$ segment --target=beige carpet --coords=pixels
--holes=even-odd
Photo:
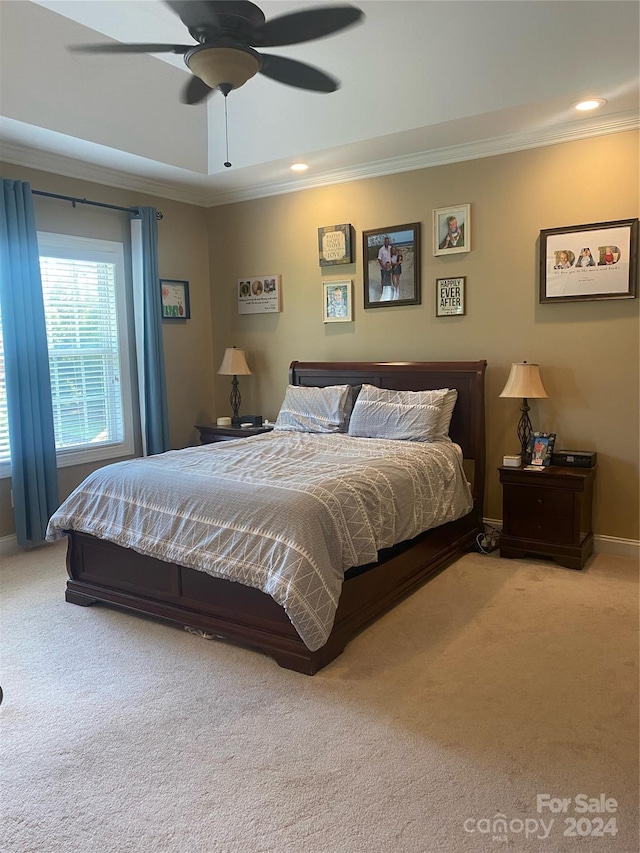
[[[5,853],[159,851],[187,853],[429,853],[433,851],[637,851],[638,788],[638,565],[629,559],[596,556],[583,574],[544,561],[516,562],[478,554],[467,555],[355,639],[340,658],[313,678],[288,672],[256,652],[207,641],[176,628],[102,606],[84,608],[64,603],[64,546],[57,545],[3,560],[2,673],[2,822],[0,847]],[[580,794],[616,799],[615,813],[580,812]],[[569,799],[566,813],[537,812],[537,794]],[[496,825],[495,840],[491,822],[501,814],[508,826]],[[603,828],[604,837],[579,837]]]

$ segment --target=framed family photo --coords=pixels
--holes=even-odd
[[[352,322],[352,280],[344,280],[342,281],[327,281],[323,282],[323,323]]]
[[[463,204],[433,210],[433,254],[436,256],[468,252],[470,251],[471,216],[470,204]]]
[[[363,258],[364,308],[389,307],[420,304],[421,299],[420,280],[420,222],[369,230],[363,232]]]
[[[162,318],[169,320],[185,320],[190,319],[189,281],[160,279],[162,307]]]
[[[639,220],[631,219],[544,230],[540,231],[540,302],[584,301],[606,299],[628,299],[637,297],[638,257],[638,232]]]

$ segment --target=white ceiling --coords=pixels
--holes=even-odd
[[[222,203],[488,155],[639,127],[640,3],[629,0],[363,0],[364,22],[333,36],[303,45],[269,50],[315,65],[341,79],[342,87],[334,94],[318,94],[284,86],[259,75],[228,96],[230,169],[225,169],[224,100],[219,94],[198,107],[181,105],[178,95],[190,75],[179,55],[71,55],[69,45],[103,41],[188,43],[192,41],[178,17],[160,0],[0,0],[0,156],[6,161],[209,206]],[[259,4],[268,18],[319,3],[266,0]],[[578,114],[571,106],[586,95],[605,98],[608,104],[594,114]],[[298,177],[288,169],[297,160],[308,162],[311,170]]]

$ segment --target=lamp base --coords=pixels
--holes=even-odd
[[[233,413],[232,420],[232,426],[239,426],[241,421],[239,414],[239,409],[241,401],[241,396],[239,390],[239,383],[236,375],[233,375],[232,380],[232,389],[229,397]]]
[[[517,433],[520,443],[522,460],[523,464],[529,464],[531,457],[527,450],[532,433],[532,425],[528,414],[530,410],[527,399],[523,398],[521,409],[521,417],[518,424]]]

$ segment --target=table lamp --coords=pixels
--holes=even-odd
[[[248,367],[243,349],[234,347],[230,348],[226,348],[218,374],[232,376],[232,389],[230,395],[230,403],[233,411],[232,424],[234,427],[240,425],[239,409],[241,401],[241,396],[239,390],[238,375],[251,375],[251,371]]]
[[[513,363],[505,386],[499,397],[516,398],[522,398],[521,415],[517,429],[517,434],[521,447],[522,462],[526,460],[527,449],[532,432],[532,425],[528,414],[530,409],[528,402],[528,398],[547,398],[548,396],[543,386],[539,372],[539,364],[524,362],[520,363]]]

